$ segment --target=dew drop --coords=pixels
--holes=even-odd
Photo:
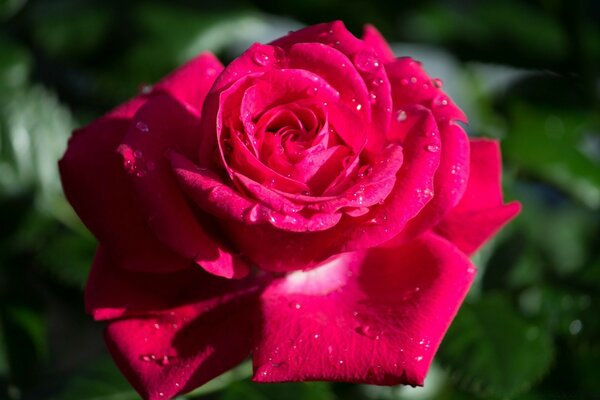
[[[358,111],[360,111],[362,108],[362,104],[357,104],[356,109]]]
[[[354,63],[357,69],[362,72],[367,73],[372,73],[376,71],[376,70],[380,68],[381,64],[375,53],[368,51],[360,51],[355,55],[354,59]]]
[[[417,356],[413,359],[416,359],[414,360],[418,362],[422,361],[423,357],[424,356]]]
[[[413,77],[410,78],[410,82],[411,84],[415,84],[417,82],[417,78],[413,76]]]
[[[258,204],[256,204],[247,210],[244,216],[244,219],[249,223],[254,223],[258,221],[259,217],[259,210],[260,208]]]
[[[272,61],[270,56],[264,52],[260,50],[258,50],[253,54],[252,58],[255,63],[260,66],[268,66],[271,62]]]
[[[321,336],[319,334],[315,334],[314,337],[314,339],[317,339]]]
[[[371,92],[369,95],[369,100],[371,104],[375,104],[377,101],[377,96],[376,94]]]
[[[401,78],[401,83],[402,85],[406,85],[408,84],[408,80],[404,78],[402,80]]]
[[[360,167],[358,173],[358,177],[362,178],[368,176],[372,171],[372,167],[368,165],[365,165]]]
[[[138,159],[142,158],[143,156],[143,154],[141,150],[136,150],[134,153],[134,157]]]
[[[448,100],[444,97],[439,97],[435,99],[434,104],[434,105],[439,106],[447,106],[448,104]]]
[[[376,86],[381,86],[384,82],[385,81],[381,78],[377,78],[372,81],[372,85],[378,87]]]
[[[407,113],[403,110],[397,110],[395,114],[395,117],[396,121],[401,122],[405,121],[407,118]]]
[[[438,152],[440,148],[439,149],[439,145],[435,144],[431,144],[426,146],[426,150],[429,152],[434,153]]]
[[[369,325],[361,325],[355,329],[356,332],[361,335],[368,338],[378,340],[380,339],[380,333],[375,330],[377,329],[375,329]]]
[[[333,351],[333,348],[330,344],[327,349],[329,355],[331,355]]]
[[[339,360],[338,362],[341,366],[342,364],[343,366],[344,362],[343,360]]]
[[[474,274],[476,272],[476,268],[472,266],[471,266],[467,268],[467,272],[470,274]]]
[[[135,175],[137,176],[135,177],[139,177],[141,178],[146,176],[147,172],[144,170],[138,170]]]
[[[155,356],[152,354],[145,354],[140,356],[140,360],[144,362],[150,362],[155,360]]]
[[[443,87],[443,83],[441,79],[437,78],[436,78],[432,80],[433,86],[438,89]]]
[[[147,133],[149,132],[149,128],[147,124],[141,121],[140,121],[136,123],[136,130],[137,128],[140,132]]]

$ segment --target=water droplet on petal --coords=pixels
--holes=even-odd
[[[141,132],[145,133],[149,132],[149,128],[147,124],[141,121],[140,121],[136,123],[136,129],[137,129]]]
[[[260,206],[257,204],[247,210],[245,216],[244,214],[244,219],[249,223],[254,223],[258,221],[259,217]]]
[[[415,361],[420,362],[423,358],[423,356],[417,356],[413,359],[415,359]]]
[[[143,154],[141,150],[138,150],[134,151],[134,157],[138,159],[142,158],[143,156]]]
[[[411,84],[415,84],[417,82],[417,78],[413,76],[413,77],[410,78],[410,82]]]
[[[364,165],[360,167],[358,171],[358,177],[362,178],[368,176],[372,171],[372,167],[369,165]]]
[[[376,71],[376,70],[380,68],[381,64],[375,53],[368,51],[359,51],[354,57],[354,63],[357,69],[362,72],[367,73],[372,73]]]
[[[146,362],[151,362],[155,361],[156,358],[155,355],[151,354],[140,355],[140,360]]]
[[[261,50],[257,50],[252,56],[253,61],[258,65],[261,66],[266,66],[270,65],[272,61],[270,56],[263,51]]]
[[[357,104],[356,109],[358,111],[360,111],[362,108],[362,104]]]
[[[396,121],[401,122],[405,121],[407,118],[407,113],[403,110],[397,110],[395,114],[395,117]]]
[[[376,94],[371,92],[369,95],[369,99],[371,104],[375,104],[377,101],[377,96]]]
[[[476,272],[476,268],[472,266],[471,266],[467,268],[467,272],[470,274],[474,274]]]
[[[435,144],[431,144],[426,146],[426,150],[429,152],[434,153],[438,152],[440,150],[439,145]]]
[[[383,84],[384,82],[385,81],[381,78],[377,78],[373,80],[372,83],[373,86],[379,86]]]
[[[432,80],[432,82],[435,88],[439,88],[438,89],[443,87],[443,83],[441,79],[437,78],[436,78]]]

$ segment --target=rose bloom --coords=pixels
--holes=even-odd
[[[440,80],[430,78],[418,62],[408,57],[396,58],[380,34],[368,25],[361,40],[351,35],[340,21],[307,27],[267,44],[255,44],[225,68],[210,54],[202,54],[123,105],[74,133],[60,167],[65,194],[80,217],[100,242],[85,291],[86,308],[95,319],[107,322],[106,343],[116,363],[141,396],[150,399],[166,399],[192,390],[251,356],[255,382],[322,380],[388,385],[401,384],[422,385],[431,360],[473,279],[475,268],[468,257],[519,211],[519,203],[503,204],[500,182],[501,162],[496,141],[469,139],[457,121],[467,122],[463,113],[442,90]]]

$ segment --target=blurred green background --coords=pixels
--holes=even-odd
[[[102,340],[102,327],[84,314],[82,290],[96,244],[62,197],[56,165],[72,129],[89,122],[202,50],[212,50],[226,63],[255,41],[265,42],[307,24],[341,18],[356,35],[367,21],[376,25],[391,42],[397,55],[410,55],[423,61],[430,75],[442,77],[447,91],[470,117],[469,135],[499,138],[503,146],[505,196],[523,202],[523,214],[474,257],[479,269],[477,280],[442,345],[423,388],[383,388],[365,385],[318,383],[263,385],[249,383],[250,366],[245,364],[184,398],[215,399],[369,400],[408,399],[464,400],[471,399],[600,399],[600,17],[600,2],[550,0],[508,1],[429,1],[337,0],[243,1],[221,0],[210,5],[198,1],[36,0],[0,0],[0,399],[121,400],[138,398],[108,358]]]

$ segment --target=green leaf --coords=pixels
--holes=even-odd
[[[35,380],[39,361],[47,355],[46,329],[42,315],[38,310],[24,305],[18,305],[0,304],[0,326],[2,333],[9,373],[12,383],[20,387],[25,387],[29,385]]]
[[[60,393],[52,397],[51,400],[139,400],[139,395],[132,388],[130,384],[126,381],[111,359],[106,357],[98,360],[93,364],[87,367],[68,380]]]
[[[27,79],[31,69],[31,58],[29,52],[25,49],[10,41],[0,35],[0,54],[3,54],[0,58],[0,88],[4,91],[19,87],[24,85]],[[7,93],[3,93],[2,95],[6,96]]]
[[[509,133],[503,143],[503,151],[507,158],[524,170],[531,174],[539,177],[571,194],[591,208],[600,208],[600,164],[583,151],[581,144],[586,131],[594,131],[597,127],[597,120],[593,112],[577,111],[568,112],[561,110],[541,109],[521,103],[513,105],[511,109],[512,126],[509,127]]]
[[[88,276],[96,246],[96,241],[88,235],[83,236],[70,231],[54,235],[37,255],[38,263],[43,266],[56,278],[62,283],[76,287],[83,288]]]
[[[223,392],[219,399],[222,400],[237,400],[242,398],[249,400],[278,400],[282,399],[291,400],[333,400],[334,396],[328,383],[322,382],[314,382],[292,383],[270,384],[266,385],[253,383],[248,381],[239,381],[227,387]]]
[[[484,398],[513,398],[536,382],[550,367],[553,357],[553,345],[547,333],[532,325],[519,316],[505,298],[499,295],[489,295],[481,298],[479,302],[471,304],[464,304],[447,334],[440,349],[439,359],[450,371],[450,377],[457,380],[462,387]]]
[[[59,0],[50,2],[36,3],[31,11],[31,30],[35,43],[50,56],[60,58],[72,58],[85,56],[97,50],[101,42],[107,35],[111,16],[107,9],[101,7],[97,4],[83,6],[80,2]],[[65,15],[70,16],[65,19]]]
[[[12,93],[0,93],[0,190],[10,193],[18,193],[30,188],[37,189],[36,207],[43,212],[59,217],[63,220],[76,220],[67,206],[63,196],[58,173],[57,160],[62,156],[69,136],[74,126],[74,122],[69,110],[62,105],[54,95],[39,85],[17,90]]]
[[[201,397],[221,390],[236,382],[249,378],[252,374],[252,364],[250,360],[247,360],[236,367],[222,374],[189,393],[183,396],[183,398],[201,398]]]
[[[19,11],[26,4],[27,0],[0,0],[0,19],[7,19],[11,17]]]

